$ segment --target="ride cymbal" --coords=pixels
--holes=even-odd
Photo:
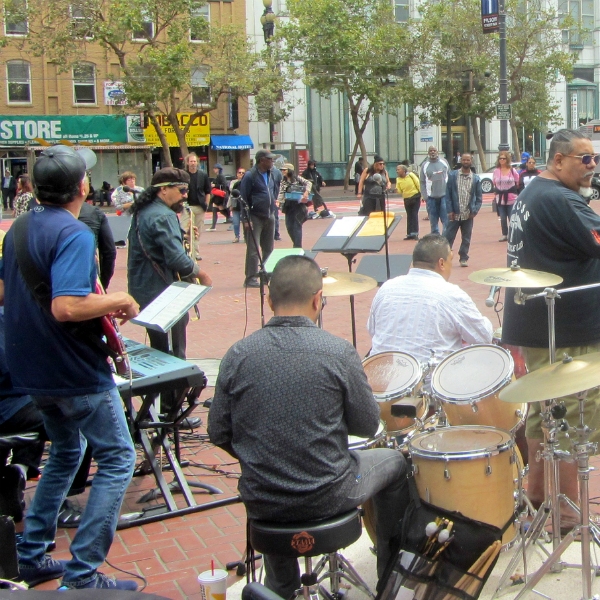
[[[600,351],[572,358],[568,357],[534,371],[520,378],[503,389],[499,394],[500,400],[511,403],[527,403],[560,398],[600,386]]]
[[[490,268],[473,272],[469,275],[469,279],[474,282],[491,286],[518,288],[541,288],[552,287],[561,283],[564,279],[557,275],[540,271],[510,267],[502,268]]]
[[[368,291],[377,287],[377,281],[370,277],[356,273],[334,272],[330,271],[323,279],[323,296],[328,297],[351,295],[359,294]]]

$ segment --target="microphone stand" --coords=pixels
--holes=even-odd
[[[384,241],[385,253],[386,269],[387,281],[391,278],[389,251],[388,241],[389,237],[389,231],[388,227],[387,218],[389,199],[389,191],[384,185],[383,190],[383,205],[384,227]]]
[[[265,315],[264,308],[265,290],[267,275],[264,264],[258,241],[255,236],[250,214],[250,209],[248,203],[240,196],[238,199],[242,205],[246,216],[246,220],[249,230],[249,237],[251,238],[258,257],[259,267],[258,273],[260,285],[260,303],[261,325],[264,329],[265,323]]]

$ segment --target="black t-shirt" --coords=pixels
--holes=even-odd
[[[600,217],[590,208],[582,197],[559,182],[538,176],[525,189],[516,201],[511,214],[508,244],[508,265],[516,258],[520,268],[537,270],[561,276],[564,281],[557,288],[568,288],[600,282]],[[580,346],[600,341],[600,287],[587,290],[565,293],[555,301],[556,347]],[[548,347],[548,311],[544,298],[529,300],[523,306],[515,305],[513,290],[509,287],[506,291],[502,339],[505,343],[530,347]],[[525,293],[540,293],[542,289],[538,288]]]

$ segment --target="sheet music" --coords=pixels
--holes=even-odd
[[[149,305],[134,318],[130,322],[165,333],[169,331],[172,326],[181,319],[186,312],[193,306],[211,289],[210,287],[182,282],[175,282],[164,291]]]
[[[375,212],[370,214],[369,218],[359,232],[357,233],[357,237],[376,236],[380,236],[385,235],[385,230],[383,216],[383,212]],[[395,217],[394,213],[387,212],[387,227],[389,228],[393,222]]]
[[[329,237],[350,237],[363,222],[365,218],[364,216],[354,216],[350,217],[345,217],[336,220],[326,235]]]

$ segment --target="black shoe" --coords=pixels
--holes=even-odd
[[[257,280],[248,280],[250,281],[246,281],[244,285],[247,288],[260,288],[260,282]]]
[[[276,241],[280,241],[282,240],[281,236],[277,236],[273,239]]]
[[[23,513],[25,506],[24,493],[26,482],[25,477],[20,468],[15,465],[8,465],[0,470],[0,514],[13,517],[16,523],[21,522],[23,518]]]
[[[203,424],[201,418],[197,417],[187,417],[181,421],[181,423],[177,426],[181,429],[194,429],[199,427]],[[158,418],[162,421],[166,421],[168,416],[161,414]]]

